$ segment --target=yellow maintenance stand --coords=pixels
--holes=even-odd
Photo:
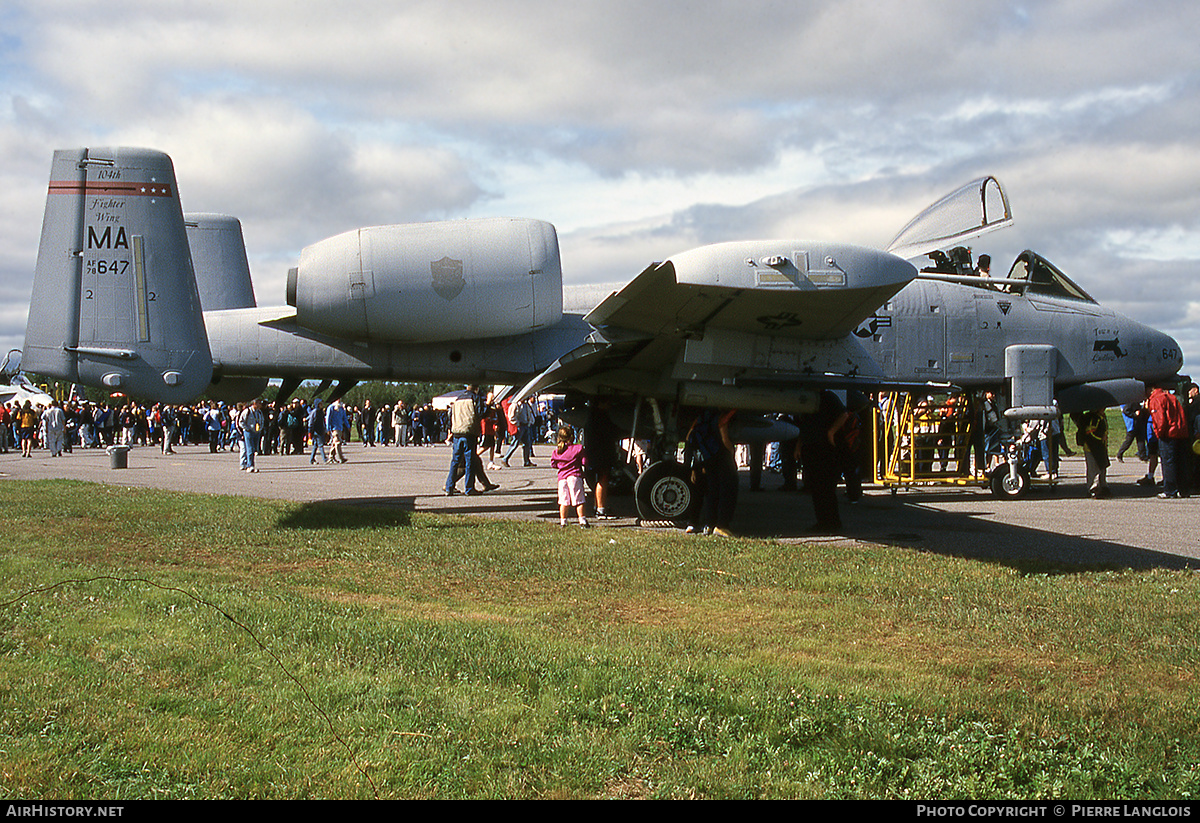
[[[966,393],[922,395],[895,393],[887,395],[875,414],[874,469],[876,482],[895,493],[899,487],[922,486],[977,486],[991,489],[997,496],[1013,498],[1023,496],[1031,484],[1057,485],[1054,480],[1031,479],[1020,458],[1021,448],[1010,441],[1004,445],[1004,458],[990,475],[972,468],[973,441],[982,422],[978,407]]]
[[[966,394],[913,395],[906,393],[888,394],[875,416],[874,459],[876,482],[895,491],[900,486],[989,485],[988,477],[972,471],[972,438],[979,423],[977,415]]]

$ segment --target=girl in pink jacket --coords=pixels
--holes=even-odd
[[[575,443],[574,430],[569,426],[563,425],[558,428],[556,439],[556,450],[551,457],[551,465],[558,470],[558,501],[560,505],[560,527],[566,527],[569,507],[574,506],[577,512],[579,526],[586,528],[589,524],[585,516],[584,505],[585,500],[583,474],[586,458],[583,446]]]

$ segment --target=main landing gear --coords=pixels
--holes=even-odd
[[[639,518],[646,522],[670,522],[678,526],[684,526],[693,521],[700,504],[700,496],[690,477],[690,473],[680,464],[672,460],[662,460],[651,465],[639,476],[634,485],[634,492]]]

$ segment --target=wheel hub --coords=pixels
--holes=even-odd
[[[691,500],[690,488],[683,479],[672,476],[662,478],[651,487],[650,499],[654,509],[665,518],[673,518],[681,516],[688,510]]]

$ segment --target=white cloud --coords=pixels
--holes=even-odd
[[[1188,227],[1173,225],[1142,231],[1127,229],[1110,231],[1107,236],[1106,249],[1115,255],[1158,261],[1186,260],[1200,264],[1200,227],[1196,226]]]

